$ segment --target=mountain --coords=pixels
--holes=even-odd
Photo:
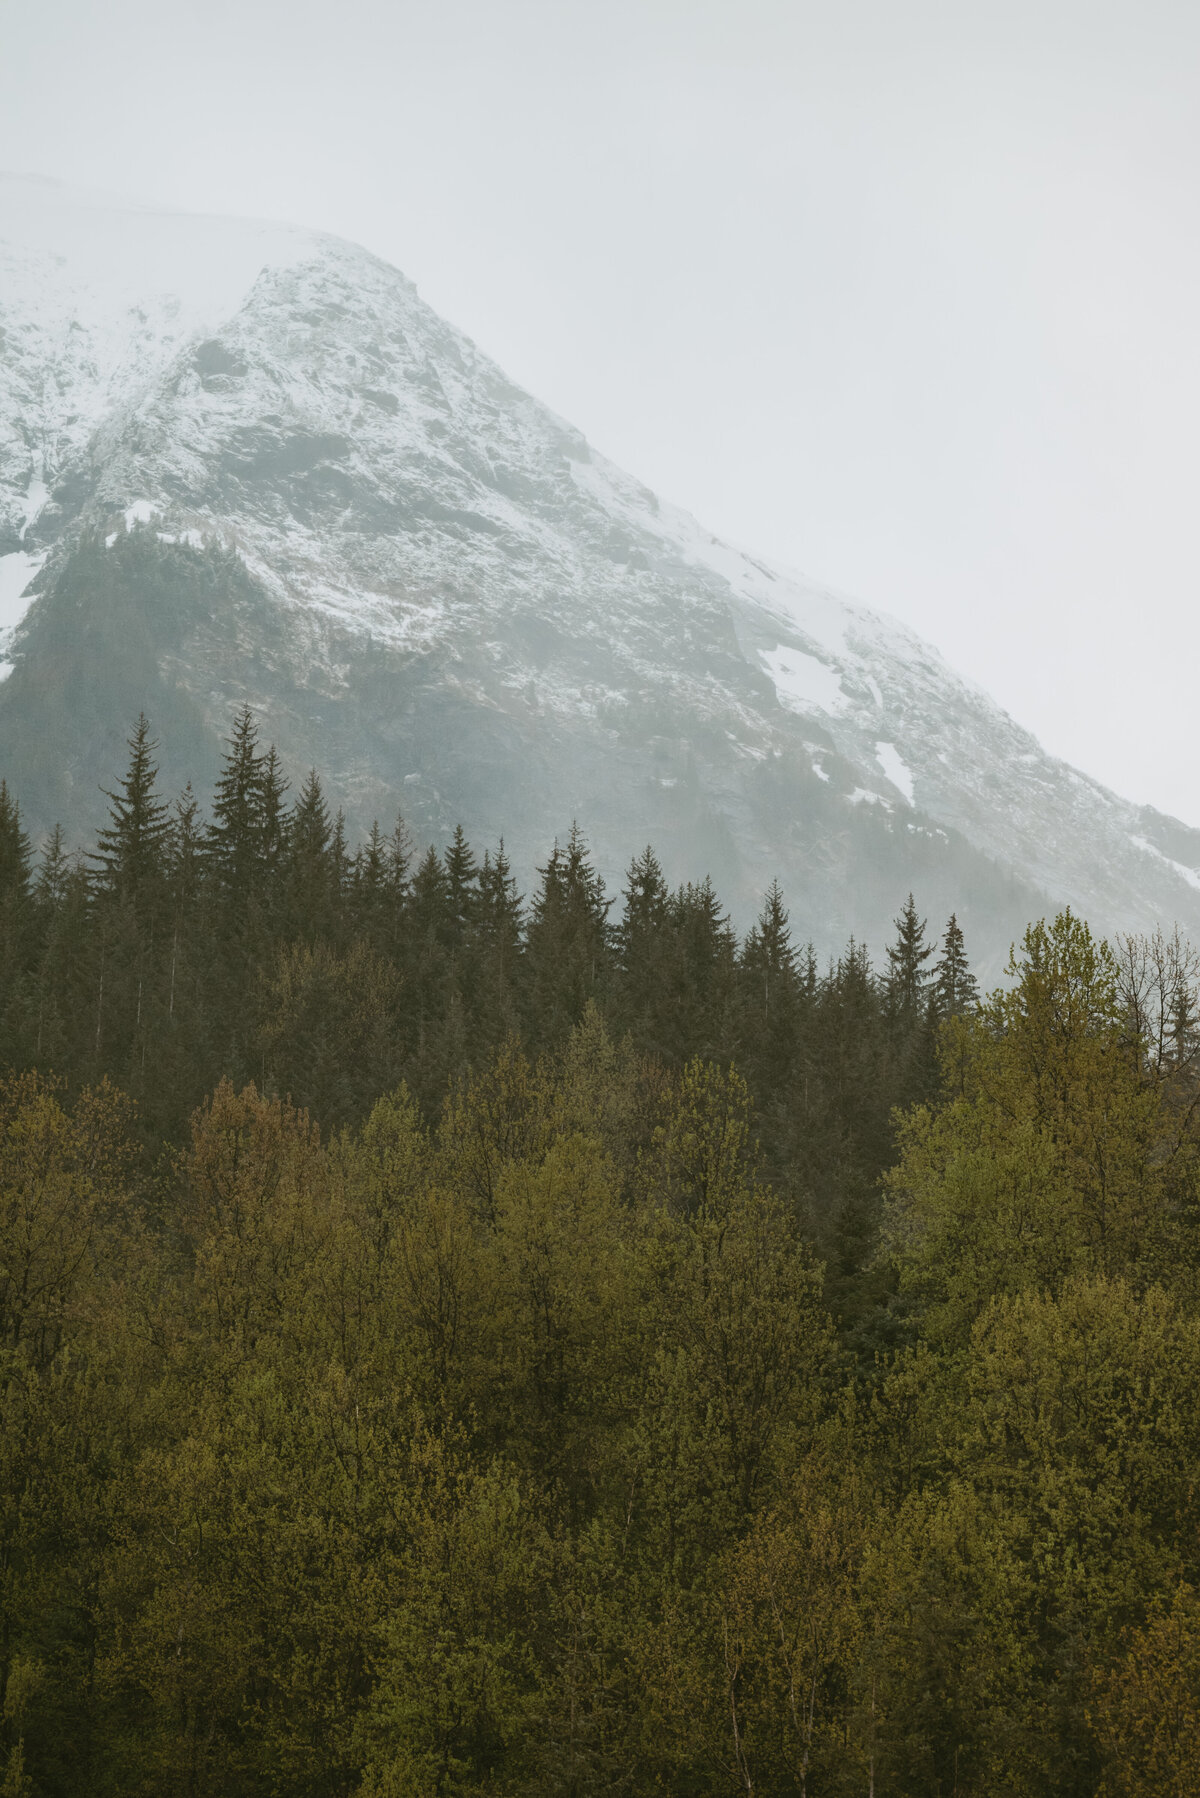
[[[648,840],[675,879],[709,874],[743,922],[778,875],[799,931],[827,950],[853,933],[878,946],[908,888],[937,922],[955,908],[993,967],[1027,917],[1068,902],[1103,928],[1200,927],[1200,831],[1124,800],[1055,758],[910,630],[721,541],[612,464],[423,303],[409,279],[359,246],[310,231],[250,221],[169,215],[22,177],[0,178],[0,763],[35,834],[61,820],[75,839],[94,828],[138,710],[152,717],[167,784],[211,779],[233,708],[249,701],[295,779],[315,764],[354,829],[402,809],[417,840],[443,839],[459,820],[480,847],[501,836],[527,879],[553,838],[579,819],[611,884]]]

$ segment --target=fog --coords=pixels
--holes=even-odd
[[[1199,10],[1179,4],[780,4],[651,0],[308,4],[95,0],[0,1],[0,165],[129,193],[172,207],[289,217],[358,239],[408,271],[430,301],[612,456],[721,532],[909,621],[1057,751],[1126,793],[1200,823],[1192,699],[1200,647],[1192,521],[1200,474]]]

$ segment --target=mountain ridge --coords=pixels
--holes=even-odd
[[[0,761],[37,831],[62,818],[78,834],[96,821],[87,780],[111,769],[138,690],[164,741],[166,774],[210,774],[233,705],[251,702],[295,772],[316,763],[357,828],[401,805],[417,835],[443,838],[457,821],[484,841],[503,835],[527,872],[577,815],[610,881],[649,838],[678,879],[711,872],[743,918],[777,874],[806,933],[832,948],[851,930],[877,940],[910,885],[931,912],[965,911],[993,962],[1031,909],[1070,904],[1104,928],[1200,927],[1200,831],[1121,798],[1053,756],[909,628],[723,542],[599,454],[427,306],[407,277],[359,246],[302,228],[111,208],[61,189],[48,207],[24,184],[0,179],[0,656]],[[135,630],[140,680],[125,680]]]

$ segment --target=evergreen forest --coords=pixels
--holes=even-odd
[[[0,1798],[998,1798],[1185,1798],[1200,1766],[1200,961],[1177,936],[1102,941],[1071,913],[1031,923],[998,990],[980,992],[956,918],[929,924],[909,895],[878,964],[858,942],[819,966],[774,887],[742,936],[708,882],[671,889],[649,847],[610,894],[574,827],[522,895],[501,845],[416,849],[400,822],[352,845],[315,772],[294,790],[247,709],[234,719],[214,793],[165,798],[145,717],[91,849],[27,841],[16,796],[0,781]]]

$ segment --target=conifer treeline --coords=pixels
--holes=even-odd
[[[528,902],[519,894],[502,845],[478,858],[459,829],[447,849],[415,855],[402,821],[351,848],[341,814],[332,817],[315,771],[291,794],[274,748],[262,748],[248,708],[235,719],[207,819],[191,787],[171,806],[158,790],[154,738],[144,716],[133,731],[126,775],[108,795],[110,816],[90,854],[71,856],[56,831],[33,867],[14,798],[0,785],[0,1065],[56,1071],[74,1091],[107,1075],[135,1099],[144,1142],[180,1141],[192,1111],[223,1077],[292,1099],[326,1129],[362,1121],[377,1097],[403,1081],[433,1117],[449,1084],[514,1035],[535,1055],[557,1048],[593,1001],[613,1034],[673,1068],[694,1056],[739,1066],[754,1092],[769,1170],[778,1187],[811,1212],[837,1277],[859,1266],[877,1209],[876,1182],[891,1152],[891,1112],[932,1090],[937,1024],[976,999],[961,932],[952,917],[935,949],[909,897],[882,976],[855,942],[827,969],[793,939],[780,890],[771,889],[757,923],[740,943],[708,880],[670,891],[651,848],[632,863],[622,895],[608,895],[577,828],[552,853]]]

